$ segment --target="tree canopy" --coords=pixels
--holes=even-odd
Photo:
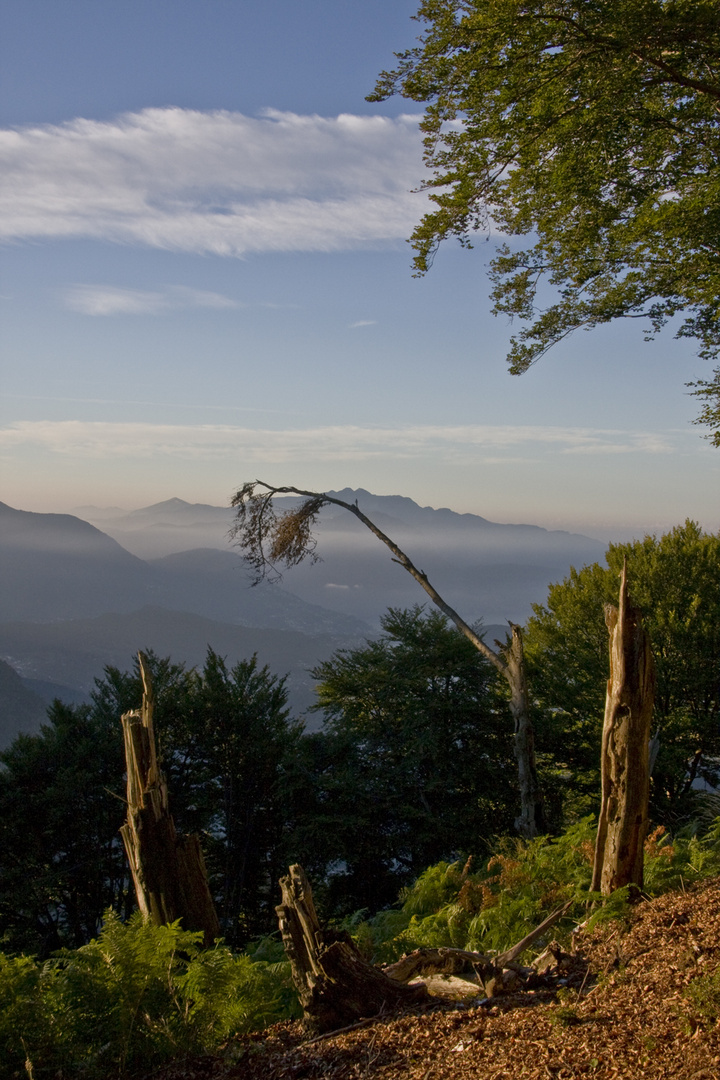
[[[91,704],[74,706],[55,702],[39,735],[22,735],[0,754],[0,939],[9,947],[48,954],[62,945],[80,946],[97,933],[108,907],[125,917],[134,907],[133,892],[118,830],[123,819],[125,795],[121,714],[138,706],[143,692],[137,662],[131,672],[109,667],[96,683]],[[274,883],[286,864],[287,811],[284,784],[286,761],[293,757],[301,727],[288,716],[285,683],[251,657],[230,667],[210,648],[201,672],[147,653],[156,697],[155,720],[161,764],[168,777],[171,811],[180,832],[200,832],[206,853],[211,886],[225,938],[233,945],[274,927]]]
[[[417,606],[408,610],[390,609],[381,620],[384,634],[360,647],[337,652],[312,672],[317,681],[318,707],[326,715],[322,731],[306,737],[297,766],[299,799],[294,849],[304,866],[312,868],[313,880],[327,881],[321,892],[330,910],[364,907],[376,909],[388,903],[430,863],[486,851],[492,836],[511,830],[516,802],[513,762],[513,731],[493,668],[441,613]]]
[[[595,808],[598,791],[598,761],[608,663],[608,634],[603,615],[604,603],[615,603],[623,558],[627,558],[630,595],[642,612],[655,660],[657,683],[653,724],[658,730],[660,745],[651,780],[651,814],[656,822],[673,827],[686,822],[699,812],[692,781],[704,779],[717,786],[720,738],[720,536],[705,533],[690,520],[660,538],[649,536],[631,543],[609,545],[606,568],[597,563],[572,572],[564,582],[551,585],[545,605],[537,605],[525,631],[526,653],[534,699],[543,715],[536,718],[539,743],[555,762],[566,767],[565,796],[570,795],[564,813],[584,813]]]
[[[381,74],[371,101],[397,94],[427,104],[421,126],[425,136],[425,160],[434,175],[425,184],[435,205],[413,232],[416,271],[425,273],[441,240],[456,235],[467,247],[473,230],[494,231],[529,240],[500,247],[492,265],[494,311],[522,319],[525,325],[512,340],[508,358],[512,374],[522,373],[549,348],[579,327],[591,328],[621,317],[644,319],[649,335],[680,315],[677,336],[697,339],[702,358],[716,358],[720,348],[720,9],[712,0],[453,0],[423,0],[416,17],[424,25],[419,45],[398,55],[398,68]],[[694,384],[704,406],[698,421],[710,425],[720,446],[720,368],[711,379]]]
[[[6,948],[33,951],[46,955],[63,945],[80,946],[97,933],[105,909],[126,913],[131,903],[129,877],[118,831],[122,815],[123,775],[122,741],[117,717],[108,725],[101,711],[86,705],[66,705],[57,700],[48,710],[48,721],[39,735],[20,735],[0,756],[0,939]]]

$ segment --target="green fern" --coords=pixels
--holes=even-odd
[[[214,1050],[228,1037],[298,1013],[287,963],[256,962],[247,956],[234,954],[223,944],[205,952],[200,948],[201,934],[183,931],[178,923],[154,928],[137,914],[126,925],[110,913],[98,938],[77,951],[65,951],[41,966],[28,958],[0,958],[0,1047],[6,1051],[0,1069],[2,1080],[15,1080],[31,1071],[36,1080],[46,1075],[79,1074],[90,1079],[132,1076],[177,1056]]]
[[[488,951],[503,951],[521,939],[553,911],[569,902],[571,906],[562,920],[552,928],[552,936],[561,936],[586,917],[589,904],[594,906],[593,925],[601,920],[626,917],[629,911],[628,890],[618,890],[610,899],[590,892],[596,824],[589,816],[554,838],[542,837],[529,841],[506,837],[498,842],[496,854],[475,874],[457,864],[442,862],[424,872],[412,887],[402,892],[399,906],[367,919],[361,911],[343,923],[368,958],[375,962],[389,962],[414,948],[448,946]],[[661,829],[652,834],[646,846],[645,893],[653,896],[720,872],[720,817],[702,836],[691,832],[672,838]],[[539,940],[535,946],[541,950],[545,943]]]
[[[49,1025],[50,1017],[43,998],[41,987],[42,970],[29,956],[10,957],[0,953],[0,1076],[9,1078],[22,1077],[27,1080],[28,1072],[24,1062],[36,1059],[45,1060],[48,1056],[52,1037]]]

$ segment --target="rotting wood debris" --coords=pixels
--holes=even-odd
[[[278,1024],[266,1031],[232,1040],[225,1049],[225,1056],[174,1064],[152,1075],[154,1080],[385,1080],[573,1080],[586,1077],[598,1080],[712,1080],[720,1078],[720,1023],[701,1022],[685,992],[695,978],[716,973],[720,967],[720,878],[637,905],[627,921],[610,922],[577,934],[572,961],[560,959],[568,970],[554,973],[555,984],[511,992],[480,1005],[435,1000],[390,1016],[373,1018],[341,1031],[310,1039],[300,1023]],[[551,951],[546,975],[552,983]]]

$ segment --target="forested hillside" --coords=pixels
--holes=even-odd
[[[301,863],[312,883],[321,919],[350,933],[368,961],[384,963],[421,946],[503,952],[561,904],[567,907],[555,931],[567,947],[569,931],[587,912],[600,784],[599,757],[607,647],[602,605],[614,599],[623,561],[654,644],[657,681],[644,896],[658,895],[720,872],[718,833],[720,539],[687,522],[664,537],[609,547],[606,567],[594,563],[553,586],[524,629],[539,774],[550,834],[533,840],[514,839],[519,798],[508,687],[491,663],[439,612],[418,606],[386,612],[380,636],[338,651],[312,669],[322,727],[308,732],[289,709],[286,681],[252,656],[232,665],[211,648],[197,668],[150,654],[160,758],[178,830],[200,834],[225,945],[215,960],[237,1012],[223,1012],[208,981],[205,1019],[160,1046],[148,1032],[158,1063],[182,1044],[192,1049],[292,1013],[292,993],[275,929],[276,883],[290,863]],[[209,977],[199,952],[196,968],[184,970],[199,947],[193,938],[157,937],[131,916],[136,902],[119,836],[125,793],[120,715],[139,706],[144,686],[136,669],[107,668],[86,705],[54,702],[40,735],[21,735],[0,756],[0,931],[7,956],[0,972],[0,994],[28,994],[39,1010],[76,1009],[72,980],[106,955],[134,955],[140,971],[158,949],[169,949],[178,989]],[[306,1060],[292,1031],[265,1045],[271,1055],[289,1039],[290,1058],[269,1059],[277,1072]],[[86,1034],[65,1046],[38,1043],[37,1060],[73,1060]],[[586,1024],[584,999],[575,1012],[548,1011],[548,1023]],[[629,917],[626,890],[607,900],[607,915]],[[507,1033],[523,1029],[500,1013],[478,1013]],[[428,1014],[440,1045],[448,1028],[442,1012]],[[704,947],[702,975],[712,973],[713,946]],[[175,992],[166,987],[158,999],[158,1019]],[[391,1026],[385,1064],[398,1061]]]

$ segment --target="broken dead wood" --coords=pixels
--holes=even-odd
[[[509,950],[494,957],[473,951],[443,947],[419,949],[393,964],[380,968],[365,962],[347,932],[338,933],[321,928],[316,912],[309,883],[301,867],[295,864],[281,881],[282,903],[276,908],[282,935],[307,1028],[318,1036],[351,1028],[368,1018],[390,1013],[434,1000],[423,983],[408,985],[411,980],[435,974],[456,975],[471,969],[487,998],[544,984],[545,976],[531,967],[526,968],[517,962],[517,957],[566,913],[571,903],[559,908]]]
[[[570,969],[577,961],[577,957],[571,953],[567,953],[557,941],[552,941],[542,953],[532,961],[531,969],[537,975],[544,975],[553,970],[562,973]]]
[[[138,653],[143,685],[142,708],[122,715],[127,775],[127,820],[120,830],[129,862],[139,908],[145,917],[155,925],[163,925],[181,918],[183,929],[203,932],[204,945],[209,946],[221,934],[208,883],[204,860],[198,835],[178,835],[169,809],[167,784],[157,762],[153,722],[154,698],[150,672],[143,653]]]
[[[553,912],[534,929],[526,935],[515,945],[505,952],[494,957],[495,966],[505,967],[514,961],[536,940],[565,915],[574,902],[569,900],[565,905]]]
[[[382,968],[386,975],[399,982],[406,983],[413,979],[432,974],[457,975],[472,969],[474,965],[490,963],[490,957],[481,953],[446,947],[438,948],[419,948],[397,961]]]
[[[649,744],[655,685],[653,657],[648,637],[642,626],[640,612],[631,603],[628,596],[626,561],[622,575],[618,608],[606,604],[605,618],[610,636],[610,677],[608,681],[601,753],[601,801],[591,890],[607,896],[619,888],[630,885],[638,891],[642,888],[644,847],[648,826],[649,802]]]
[[[434,974],[458,975],[471,969],[480,981],[486,997],[493,997],[501,993],[510,993],[523,988],[525,980],[538,974],[534,966],[527,968],[516,962],[518,957],[563,916],[572,905],[572,900],[550,915],[510,949],[495,956],[450,947],[417,949],[398,961],[383,968],[385,974],[398,981],[405,983],[413,979]]]
[[[475,965],[475,971],[484,989],[486,997],[491,998],[502,993],[511,993],[522,988],[526,978],[537,976],[533,969],[524,969],[516,963],[518,957],[563,916],[573,904],[571,900],[550,915],[512,947],[504,952],[493,957],[488,963]]]
[[[514,750],[518,768],[518,778],[521,802],[521,811],[515,822],[516,830],[527,840],[547,832],[544,802],[538,776],[534,743],[534,728],[531,716],[521,627],[510,622],[510,638],[504,645],[496,641],[500,655],[504,658],[505,664],[504,674],[510,690],[510,709],[514,724]]]
[[[276,908],[283,940],[304,1015],[305,1024],[310,1031],[321,1034],[348,1026],[362,1019],[428,1001],[428,993],[424,986],[409,987],[389,977],[380,969],[364,961],[348,934],[322,929],[318,921],[310,886],[302,867],[294,865],[280,882],[283,902]]]

